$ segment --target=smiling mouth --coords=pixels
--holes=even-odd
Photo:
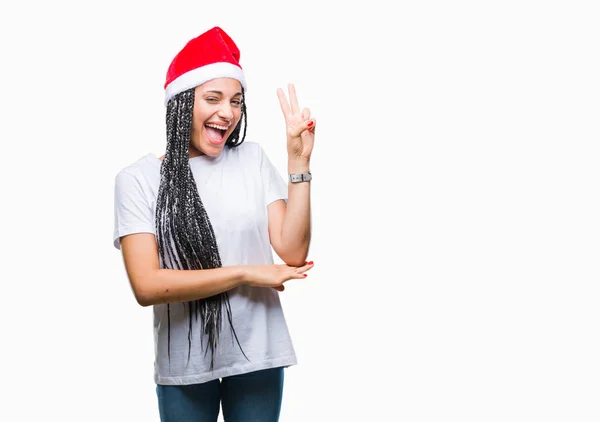
[[[209,140],[213,143],[218,144],[222,143],[228,128],[227,126],[223,126],[210,123],[204,124]]]

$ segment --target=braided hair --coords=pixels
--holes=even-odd
[[[222,265],[214,231],[199,194],[189,163],[189,150],[192,125],[195,89],[191,88],[178,94],[168,101],[166,113],[166,126],[167,144],[165,156],[160,168],[160,183],[156,207],[155,222],[159,254],[165,268],[183,270],[195,270],[217,268]],[[224,308],[232,334],[245,357],[232,323],[232,314],[227,291],[213,296],[184,303],[188,310],[189,320],[188,343],[188,363],[190,358],[192,339],[192,326],[200,317],[201,329],[200,344],[203,349],[203,337],[206,336],[208,344],[205,353],[211,352],[210,369],[214,368],[214,355],[218,343]],[[234,130],[227,140],[225,146],[231,148],[239,146],[245,140],[246,130],[246,105],[242,88],[241,118]],[[168,354],[170,360],[170,304],[167,304]]]

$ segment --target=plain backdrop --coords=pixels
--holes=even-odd
[[[599,193],[600,31],[597,1],[497,1],[241,2],[141,1],[65,2],[4,2],[0,11],[2,184],[1,367],[2,421],[158,421],[153,369],[152,311],[137,305],[128,284],[120,252],[112,247],[114,178],[119,170],[149,152],[163,154],[165,146],[163,84],[168,63],[189,39],[218,24],[237,41],[248,83],[248,139],[260,143],[283,176],[287,175],[284,124],[275,90],[295,82],[301,106],[309,107],[318,124],[312,164],[313,241],[309,258],[316,263],[307,280],[289,282],[281,296],[300,364],[287,370],[281,421],[533,422],[600,420]]]

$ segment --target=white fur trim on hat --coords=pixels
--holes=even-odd
[[[191,88],[198,86],[207,81],[218,78],[230,78],[237,79],[245,90],[247,90],[246,83],[242,69],[238,66],[227,62],[218,62],[209,64],[192,70],[181,75],[171,82],[165,89],[165,106],[171,98],[177,94]]]

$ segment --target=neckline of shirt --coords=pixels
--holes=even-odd
[[[189,158],[190,164],[199,163],[203,163],[216,164],[222,160],[225,153],[225,149],[222,153],[215,157],[204,155],[197,156]],[[156,154],[152,153],[148,153],[147,157],[150,157],[159,167],[163,161]]]

